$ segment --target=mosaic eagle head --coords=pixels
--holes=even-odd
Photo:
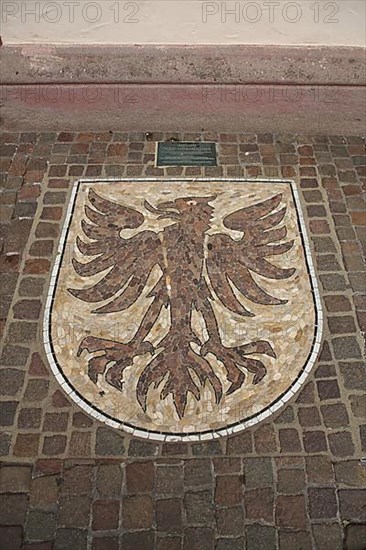
[[[214,208],[210,203],[214,201],[217,195],[207,197],[182,197],[171,201],[161,202],[155,207],[146,201],[145,202],[146,209],[153,213],[158,215],[158,219],[170,219],[179,222],[185,226],[190,227],[208,223]]]

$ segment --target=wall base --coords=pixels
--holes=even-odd
[[[0,49],[2,64],[2,122],[7,130],[16,129],[48,130],[55,127],[72,130],[112,130],[172,131],[178,128],[184,131],[237,131],[359,134],[364,132],[366,107],[363,64],[364,52],[363,48],[301,48],[250,46],[221,46],[176,47],[159,46],[93,47],[25,46],[19,47],[6,46]]]
[[[364,132],[366,106],[364,89],[355,87],[255,86],[230,85],[213,86],[177,85],[68,85],[26,85],[22,86],[6,85],[2,87],[2,119],[5,130],[50,130],[56,127],[67,130],[101,130],[172,131],[178,128],[182,131],[207,131],[321,133],[359,134]]]

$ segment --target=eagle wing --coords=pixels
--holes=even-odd
[[[248,299],[252,302],[267,305],[276,305],[286,303],[286,300],[281,300],[271,295],[258,285],[253,277],[252,272],[269,279],[288,279],[295,272],[294,268],[284,269],[271,264],[271,258],[285,253],[293,247],[294,241],[286,241],[287,230],[286,226],[282,225],[287,209],[286,205],[281,207],[282,194],[278,194],[269,199],[251,206],[242,208],[226,216],[223,220],[223,225],[229,229],[245,232],[243,236],[239,241],[233,240],[229,235],[217,234],[210,236],[208,246],[207,272],[214,290],[221,302],[229,309],[242,315],[253,316],[237,299],[232,284]]]
[[[85,264],[73,258],[72,262],[75,270],[81,277],[88,278],[108,270],[99,281],[87,288],[79,289],[68,289],[71,294],[81,300],[94,303],[111,300],[104,305],[96,309],[93,313],[110,313],[125,310],[135,302],[143,290],[153,267],[159,262],[161,245],[158,235],[152,231],[142,231],[130,238],[123,238],[119,233],[124,229],[136,229],[144,223],[144,215],[133,208],[124,206],[103,198],[90,188],[88,195],[90,205],[86,204],[84,210],[87,221],[82,219],[81,226],[84,234],[88,239],[87,243],[78,236],[76,242],[78,250],[88,260]]]

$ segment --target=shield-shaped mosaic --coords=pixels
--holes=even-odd
[[[313,365],[320,346],[321,332],[321,310],[310,250],[295,183],[282,180],[161,180],[136,179],[112,181],[79,181],[74,186],[52,275],[45,315],[44,337],[47,355],[56,377],[64,389],[85,411],[111,426],[148,438],[167,441],[208,439],[237,432],[268,417],[278,410],[301,388]]]

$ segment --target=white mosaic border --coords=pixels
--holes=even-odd
[[[121,429],[131,435],[141,438],[164,442],[172,442],[207,441],[237,433],[258,423],[268,418],[285,405],[301,388],[307,379],[313,367],[320,350],[323,328],[323,315],[318,285],[315,273],[314,265],[299,195],[295,181],[288,179],[220,178],[181,178],[162,177],[158,178],[115,178],[93,179],[83,178],[78,180],[74,183],[59,242],[55,260],[51,276],[44,314],[43,329],[43,340],[46,353],[51,369],[57,380],[67,395],[89,415],[113,428]],[[90,405],[78,395],[65,378],[55,360],[51,349],[50,336],[51,309],[56,280],[60,265],[67,233],[70,222],[78,188],[81,184],[90,183],[107,184],[119,182],[141,183],[162,181],[172,183],[215,182],[263,184],[268,183],[288,183],[291,187],[294,199],[312,285],[316,312],[316,323],[315,342],[310,356],[299,378],[287,391],[283,396],[264,411],[259,413],[248,420],[231,426],[210,432],[187,435],[177,435],[147,431],[127,425],[120,421],[114,420]]]

